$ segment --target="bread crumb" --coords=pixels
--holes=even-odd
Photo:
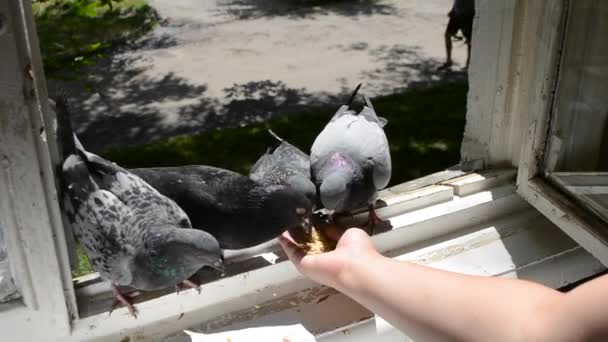
[[[335,241],[328,238],[324,233],[313,226],[311,229],[311,233],[309,236],[309,241],[305,241],[298,244],[300,248],[304,250],[309,255],[319,254],[331,251],[335,249],[336,245]]]

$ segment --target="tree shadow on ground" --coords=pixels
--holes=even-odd
[[[384,45],[370,50],[369,53],[381,66],[372,70],[362,71],[361,78],[370,80],[370,83],[376,93],[398,93],[409,90],[419,88],[424,88],[443,83],[458,82],[465,82],[467,78],[466,70],[462,69],[458,70],[453,69],[449,70],[439,70],[439,67],[443,65],[443,61],[434,58],[430,58],[423,56],[419,47],[400,44],[389,46]]]
[[[114,148],[131,145],[139,145],[178,135],[198,133],[219,128],[237,127],[268,120],[275,117],[301,112],[334,103],[339,96],[335,94],[312,93],[303,88],[293,88],[280,81],[263,80],[234,85],[223,90],[224,96],[218,99],[209,95],[205,84],[197,85],[172,73],[157,77],[147,76],[145,67],[138,66],[138,58],[122,56],[111,59],[105,59],[85,72],[84,81],[48,80],[51,97],[60,89],[67,95],[73,112],[72,119],[76,132],[88,150],[99,153]]]
[[[75,70],[82,66],[93,63],[93,58],[103,55],[111,49],[127,44],[148,32],[159,22],[158,12],[144,2],[139,2],[132,0],[123,0],[111,8],[100,1],[76,0],[71,1],[61,0],[35,1],[33,8],[45,70],[48,75],[55,75]],[[73,72],[72,78],[77,76],[77,72]]]
[[[398,11],[393,5],[384,3],[382,0],[220,0],[218,2],[219,14],[228,14],[240,19],[253,19],[263,17],[286,17],[294,19],[311,17],[318,15],[335,14],[345,16],[394,15]]]
[[[186,126],[200,126],[200,122],[209,112],[213,112],[215,105],[213,100],[205,97],[207,87],[203,85],[194,85],[171,72],[156,79],[145,74],[146,68],[137,65],[137,58],[123,57],[101,59],[98,64],[84,71],[82,80],[74,81],[49,80],[50,96],[59,89],[66,93],[72,108],[72,119],[76,132],[89,150],[99,152],[108,148],[126,145],[140,144],[178,134],[192,133],[182,128]],[[200,115],[194,116],[184,108],[196,107]],[[166,103],[173,103],[181,110],[162,106]]]
[[[50,89],[61,87],[66,90],[74,113],[72,118],[77,132],[88,150],[99,153],[128,146],[147,144],[179,135],[198,134],[211,131],[253,125],[252,130],[261,129],[254,125],[278,119],[290,135],[299,135],[298,130],[308,131],[301,140],[305,150],[310,146],[309,136],[314,137],[333,113],[349,96],[355,84],[348,84],[345,80],[341,88],[332,93],[312,92],[304,88],[293,88],[281,81],[260,80],[237,84],[224,89],[221,97],[210,96],[206,84],[195,84],[173,73],[152,77],[147,73],[146,64],[126,53],[104,59],[84,73],[85,81],[81,82],[50,81]],[[368,53],[377,60],[379,66],[373,70],[362,70],[360,80],[365,83],[364,90],[369,93],[380,94],[395,94],[394,98],[384,96],[390,111],[405,112],[398,106],[412,89],[434,87],[438,85],[456,82],[466,85],[466,75],[462,72],[441,72],[436,69],[441,64],[438,60],[423,58],[416,47],[396,45],[369,49]],[[416,124],[416,117],[429,126],[413,133],[406,147],[413,154],[425,155],[428,149],[448,149],[447,145],[440,142],[433,130],[438,131],[437,124],[423,118],[429,110],[417,105],[418,114],[407,110],[408,115],[414,115],[407,124]],[[233,147],[237,148],[247,137],[245,131],[235,135]],[[246,165],[253,161],[254,153],[247,156],[239,165]],[[459,121],[451,123],[458,134],[464,125]],[[314,124],[306,118],[323,113]],[[154,158],[163,165],[178,163],[177,159],[163,162]],[[293,116],[302,116],[303,120],[289,119]],[[417,132],[424,132],[427,136],[420,136]],[[403,148],[404,144],[399,144],[394,148]],[[413,176],[419,171],[407,172]]]

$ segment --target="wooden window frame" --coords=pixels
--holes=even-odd
[[[522,30],[522,46],[526,51],[526,57],[531,58],[530,69],[521,72],[528,72],[524,80],[535,87],[525,88],[518,95],[528,112],[527,127],[521,154],[517,179],[518,193],[565,232],[604,264],[608,266],[608,232],[606,223],[571,198],[563,194],[547,177],[544,171],[543,164],[547,159],[545,155],[547,144],[551,138],[550,130],[553,102],[556,95],[557,83],[559,79],[559,65],[564,44],[570,1],[555,1],[546,5],[547,15],[541,16],[542,20],[534,23],[524,23]],[[529,3],[526,8],[531,12],[539,10]]]
[[[46,91],[36,32],[31,11],[31,3],[27,1],[1,1],[0,6],[2,21],[0,32],[0,54],[3,64],[0,80],[0,170],[0,223],[6,231],[7,247],[12,273],[22,298],[3,305],[0,314],[0,331],[15,332],[15,326],[41,339],[55,338],[70,335],[72,318],[75,314],[75,298],[72,284],[62,216],[58,205],[55,178],[52,165],[57,161],[57,150],[49,134],[53,127],[46,100]]]

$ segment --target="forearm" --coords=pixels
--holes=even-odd
[[[386,319],[399,329],[406,332],[417,341],[463,340],[470,341],[508,341],[525,340],[532,336],[542,335],[545,321],[538,318],[538,313],[552,311],[551,306],[559,302],[563,294],[537,284],[516,280],[500,278],[468,276],[439,270],[375,255],[354,265],[336,281],[335,287]]]

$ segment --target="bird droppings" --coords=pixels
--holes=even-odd
[[[179,320],[184,317],[185,314],[184,313],[180,313],[179,317],[176,319]]]

